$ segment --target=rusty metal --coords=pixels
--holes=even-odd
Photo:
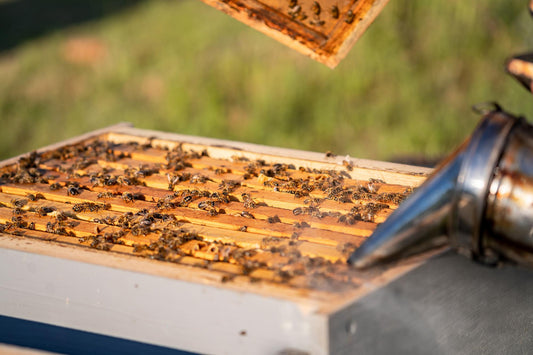
[[[483,246],[485,250],[495,250],[509,258],[516,260],[523,264],[533,266],[533,126],[524,124],[520,124],[512,133],[509,139],[509,143],[500,161],[499,168],[494,177],[490,187],[487,206],[486,220],[492,237],[488,236],[484,238],[485,245]]]

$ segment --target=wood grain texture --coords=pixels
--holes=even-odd
[[[385,273],[358,273],[345,264],[347,256],[370,235],[377,225],[386,219],[406,194],[424,180],[427,169],[341,157],[327,157],[322,154],[141,130],[122,125],[106,129],[39,150],[36,156],[25,155],[2,163],[0,190],[0,226],[4,234],[12,237],[3,240],[3,247],[20,248],[23,243],[14,241],[27,240],[32,251],[50,253],[49,244],[66,246],[56,256],[63,257],[68,254],[99,264],[105,254],[127,259],[135,271],[150,270],[147,265],[157,265],[150,274],[170,275],[161,271],[164,266],[184,268],[178,275],[185,280],[203,283],[207,279],[221,287],[265,294],[271,297],[290,297],[298,303],[309,297],[315,301],[329,299],[318,308],[336,309],[362,291]]]
[[[0,163],[0,267],[6,272],[0,273],[0,314],[202,353],[278,353],[289,348],[315,354],[327,354],[331,348],[331,320],[345,313],[359,299],[424,262],[428,255],[365,273],[352,270],[344,261],[398,205],[403,197],[425,180],[428,169],[343,157],[328,157],[323,154],[135,129],[123,124],[65,141]],[[342,332],[343,342],[353,340],[349,333]]]
[[[296,50],[332,68],[336,66],[347,54],[351,48],[377,16],[388,2],[388,0],[286,0],[202,0],[203,2],[222,11],[238,20]]]

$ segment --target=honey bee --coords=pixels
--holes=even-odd
[[[44,196],[43,195],[38,193],[39,194],[31,194],[31,193],[26,196],[29,200],[35,202],[33,201],[37,201],[40,198],[44,198]]]
[[[275,216],[271,216],[267,218],[268,223],[274,224],[275,223],[281,223],[281,222],[280,218],[276,215]]]
[[[288,10],[288,15],[290,15],[292,19],[296,19],[301,12],[301,7],[300,5],[296,5],[292,7],[291,7],[289,11]]]
[[[307,222],[303,221],[305,222],[297,222],[293,225],[297,228],[303,229],[304,228],[309,228],[310,226]]]
[[[214,207],[214,201],[200,201],[202,202],[198,203],[198,207],[199,209],[206,210],[211,207]]]
[[[254,201],[248,193],[242,193],[241,196],[243,200],[244,207],[247,208],[256,208],[257,206],[256,202]]]
[[[373,194],[376,193],[380,186],[375,184],[371,182],[370,182],[368,183],[367,184],[367,188],[369,192]]]
[[[100,192],[99,194],[98,192],[97,198],[100,199],[110,198],[114,197],[114,194],[111,192]]]
[[[406,197],[407,196],[399,193],[391,193],[383,192],[385,193],[380,193],[378,194],[376,199],[381,202],[398,204],[402,202]]]
[[[292,211],[294,215],[299,215],[303,213],[304,213],[304,209],[300,207],[296,207],[298,208],[293,209],[293,211]]]
[[[374,178],[370,178],[369,181],[371,183],[381,184],[385,184],[385,181],[381,179]]]
[[[172,176],[169,174],[167,174],[168,186],[168,190],[171,191],[173,190],[175,185],[179,182],[180,178],[180,176]]]
[[[203,175],[197,174],[196,174],[192,176],[189,181],[193,184],[201,184],[212,180],[207,177]]]
[[[133,202],[135,200],[133,194],[130,192],[124,192],[122,195],[122,199],[126,202]]]
[[[250,213],[246,211],[242,211],[241,214],[241,216],[246,217],[244,218],[255,219],[255,217]]]
[[[325,20],[315,19],[310,21],[310,24],[316,26],[323,26],[325,24]]]
[[[319,16],[321,12],[321,8],[320,4],[316,1],[314,1],[312,7],[311,6],[311,11],[312,11],[314,15]]]
[[[13,216],[11,220],[15,227],[20,228],[26,228],[27,224],[27,222],[23,220],[24,219],[20,216]]]
[[[49,233],[54,233],[55,227],[55,223],[49,222],[48,222],[46,226],[46,231]]]
[[[77,186],[73,185],[69,185],[67,189],[67,195],[72,195],[72,196],[81,194],[81,189]]]
[[[46,216],[47,214],[52,212],[56,210],[54,207],[45,206],[41,206],[37,211],[37,214],[41,216]]]
[[[64,221],[69,218],[68,217],[64,212],[60,211],[55,211],[53,214],[57,221],[60,222]]]
[[[346,15],[345,20],[345,22],[349,24],[353,23],[353,22],[355,18],[355,16],[352,10],[349,10]]]
[[[223,275],[221,279],[221,282],[224,283],[232,281],[235,277],[235,275]]]
[[[217,188],[222,189],[223,192],[231,193],[232,192],[237,188],[241,186],[240,182],[235,180],[222,180],[222,181]]]
[[[13,209],[12,213],[15,215],[21,215],[25,213],[21,208],[17,207]]]
[[[61,189],[63,187],[58,183],[54,183],[49,186],[50,190],[54,191],[57,190]]]
[[[28,203],[28,200],[24,199],[12,199],[11,202],[14,206],[18,208],[22,208],[24,206]]]
[[[333,5],[330,10],[330,11],[332,18],[337,19],[339,18],[339,10],[337,6],[338,5]]]
[[[351,175],[347,173],[347,172],[343,170],[344,171],[341,171],[339,172],[342,177],[344,178],[351,179]]]

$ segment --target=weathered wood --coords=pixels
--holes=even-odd
[[[242,157],[252,160],[262,159],[268,162],[291,164],[307,168],[312,167],[323,170],[344,170],[343,163],[347,158],[353,165],[353,170],[346,172],[356,180],[367,180],[372,177],[383,180],[389,184],[396,184],[408,186],[419,186],[433,169],[393,163],[354,158],[341,156],[328,157],[321,153],[266,146],[255,144],[191,136],[147,130],[141,130],[129,127],[118,127],[105,136],[111,142],[119,143],[136,142],[140,145],[150,143],[154,146],[166,147],[169,151],[179,146],[186,150],[206,151],[211,158],[226,159],[230,161],[236,157]]]
[[[207,4],[220,10],[248,25],[292,48],[328,66],[333,68],[344,58],[355,42],[372,22],[389,0],[360,0],[341,2],[326,0],[315,2],[307,0],[302,0],[288,3],[280,0],[257,1],[251,0],[243,0],[239,1],[229,0],[222,1],[216,0],[202,0]]]
[[[54,146],[32,162],[28,156],[0,164],[3,176],[0,180],[0,254],[12,250],[36,256],[52,256],[61,265],[65,259],[74,266],[85,263],[119,271],[123,270],[181,281],[184,293],[203,286],[207,295],[218,295],[218,290],[228,291],[229,299],[236,300],[243,295],[257,295],[266,300],[283,300],[285,306],[308,309],[302,319],[319,319],[322,341],[319,353],[323,352],[327,337],[321,328],[330,316],[374,289],[418,265],[421,260],[412,260],[400,266],[364,273],[353,270],[344,261],[397,206],[399,198],[422,181],[427,170],[392,164],[330,157],[320,154],[116,127]],[[179,158],[180,166],[169,165],[167,154],[171,160],[185,153],[187,158]],[[250,163],[262,165],[265,171],[256,170],[249,174]],[[308,334],[301,338],[305,349],[310,350]],[[376,199],[380,196],[392,196],[386,205]],[[348,194],[343,198],[335,194],[340,191]],[[286,164],[274,172],[276,164]]]

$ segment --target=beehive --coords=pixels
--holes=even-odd
[[[311,317],[327,318],[377,285],[387,281],[412,267],[415,263],[365,273],[355,272],[345,260],[425,177],[426,170],[399,165],[358,160],[326,154],[312,153],[139,130],[124,126],[119,126],[97,132],[4,162],[0,172],[0,246],[4,248],[164,277],[170,282],[177,280],[203,287],[221,289],[240,296],[249,294],[287,302]],[[213,347],[192,347],[185,344],[185,349],[212,353]],[[296,348],[314,352],[313,348],[296,342]],[[224,297],[209,300],[225,308]],[[254,338],[245,329],[234,336]],[[324,348],[320,352],[327,351],[329,341],[325,341]]]

